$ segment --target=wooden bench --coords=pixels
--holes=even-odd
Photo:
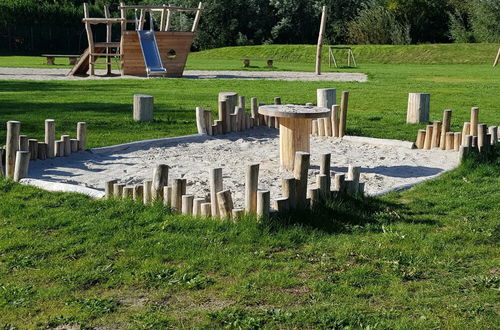
[[[47,54],[43,54],[40,56],[45,57],[46,57],[47,61],[47,65],[54,65],[55,63],[55,58],[63,57],[67,57],[69,60],[69,64],[71,65],[75,65],[80,55],[63,55]]]
[[[271,58],[266,59],[250,58],[243,58],[240,60],[243,60],[243,65],[244,67],[248,67],[250,66],[250,62],[251,60],[255,60],[266,61],[268,69],[273,67],[273,63],[274,59],[269,59]]]

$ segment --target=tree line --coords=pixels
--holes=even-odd
[[[500,42],[500,0],[289,0],[206,0],[197,36],[193,47],[200,50],[226,46],[268,44],[314,44],[317,39],[322,6],[328,6],[328,20],[325,39],[327,44],[404,44],[460,42]],[[81,20],[83,13],[82,5],[85,0],[1,0],[0,5],[0,50],[13,52],[62,51],[80,52],[86,45],[86,38]],[[117,8],[121,0],[91,0],[91,16],[103,17],[103,5],[109,5],[113,15],[118,16]],[[196,7],[199,0],[130,0],[127,4],[167,4],[190,7]],[[193,17],[193,13],[177,13],[173,20],[173,28],[184,29]]]

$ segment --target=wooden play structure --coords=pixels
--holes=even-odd
[[[119,58],[120,75],[178,77],[182,76],[186,62],[199,21],[203,6],[200,1],[198,8],[186,8],[163,5],[156,6],[128,5],[121,3],[118,8],[121,14],[120,18],[111,18],[108,6],[104,8],[105,18],[90,18],[88,4],[84,2],[84,16],[83,21],[87,33],[88,47],[68,75],[95,75],[95,64],[106,64],[107,74],[111,75],[112,58]],[[190,31],[171,31],[171,19],[174,12],[195,12],[196,14]],[[92,26],[98,24],[106,24],[106,42],[95,42]],[[121,26],[120,41],[113,41],[112,32],[112,25],[117,23]],[[154,15],[157,11],[161,14],[159,22],[155,26]],[[149,18],[149,30],[144,29],[147,15]],[[129,11],[134,11],[134,19],[128,19]],[[130,24],[134,24],[134,30],[129,30]],[[106,58],[104,62],[98,60],[102,57]]]

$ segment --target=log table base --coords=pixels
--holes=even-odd
[[[310,152],[311,120],[317,118],[326,118],[330,116],[330,109],[320,107],[297,105],[286,104],[284,105],[264,105],[259,107],[259,113],[263,115],[275,118],[279,118],[280,136],[280,164],[283,169],[289,170],[293,170],[294,166],[295,155],[297,151],[306,152]]]

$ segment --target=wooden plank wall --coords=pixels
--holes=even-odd
[[[167,71],[167,77],[182,77],[184,69],[190,50],[194,36],[193,32],[155,32],[155,34],[163,64]],[[142,76],[146,75],[146,70],[142,53],[136,31],[124,31],[121,38],[122,64],[122,75],[138,75]],[[168,53],[172,48],[176,53],[175,58],[168,58]]]

